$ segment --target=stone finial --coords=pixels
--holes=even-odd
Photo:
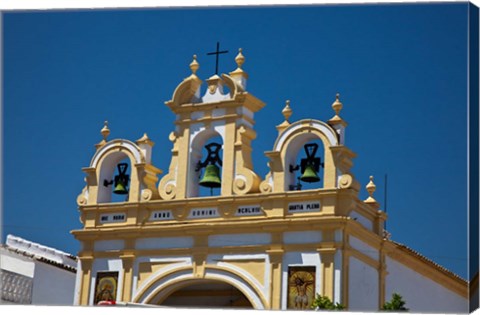
[[[332,108],[333,108],[337,116],[338,116],[340,111],[343,107],[343,104],[340,102],[339,97],[340,99],[340,95],[338,92],[336,95],[336,99],[334,103],[332,104]]]
[[[242,69],[241,68],[245,61],[245,58],[242,53],[242,48],[239,48],[239,52],[235,58],[236,64],[237,62],[238,69]]]
[[[239,48],[239,52],[235,58],[235,62],[237,63],[237,69],[236,69],[228,74],[234,79],[234,80],[237,84],[240,90],[242,91],[246,91],[248,75],[241,67],[242,67],[245,61],[245,58],[242,53],[242,48]]]
[[[101,130],[101,133],[103,137],[103,138],[106,142],[108,136],[110,133],[110,131],[108,127],[108,121],[106,121],[104,122],[104,126]]]
[[[373,181],[374,177],[372,176],[369,177],[370,180],[368,184],[366,185],[366,189],[369,194],[369,197],[365,200],[364,201],[365,203],[370,204],[376,208],[379,208],[379,206],[378,202],[374,199],[373,195],[376,189],[376,186]]]
[[[283,117],[284,115],[285,121],[289,122],[288,121],[288,120],[292,114],[293,113],[289,105],[290,105],[290,100],[286,100],[286,105],[282,111]]]
[[[289,119],[293,112],[292,111],[290,107],[290,100],[286,100],[286,104],[282,111],[282,113],[285,119],[283,123],[282,123],[276,127],[279,132],[280,133],[287,128],[290,124]]]
[[[343,107],[343,105],[340,101],[340,95],[338,92],[336,95],[336,98],[333,104],[332,103],[332,107],[335,112],[335,115],[327,122],[331,125],[335,125],[339,124],[345,127],[347,125],[346,123],[339,115],[340,112]]]
[[[372,176],[369,177],[370,180],[368,184],[367,183],[366,188],[369,194],[369,196],[373,198],[373,193],[375,192],[376,188],[376,186],[373,181],[374,177]]]
[[[190,68],[192,72],[193,75],[195,75],[197,70],[198,70],[199,66],[199,63],[197,61],[197,55],[193,55],[193,60],[190,64]]]
[[[148,136],[147,133],[144,133],[144,135],[142,137],[137,140],[136,139],[136,143],[140,145],[142,144],[146,144],[152,146],[153,146],[154,143],[153,142]]]
[[[109,128],[108,127],[108,121],[106,121],[104,122],[104,126],[101,130],[101,133],[103,137],[103,139],[97,144],[94,146],[98,149],[107,143],[107,137],[109,136],[110,132]]]

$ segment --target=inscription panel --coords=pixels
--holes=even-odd
[[[288,206],[288,213],[312,212],[320,212],[321,210],[321,205],[320,201],[310,201],[306,202],[301,202],[289,203]]]

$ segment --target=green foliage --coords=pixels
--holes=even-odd
[[[406,302],[403,300],[402,296],[396,293],[393,293],[392,298],[389,302],[387,302],[383,305],[382,310],[393,311],[408,311],[408,308],[405,307]]]
[[[342,310],[346,308],[341,304],[337,303],[334,304],[328,297],[317,294],[317,295],[312,304],[312,309],[317,310]]]

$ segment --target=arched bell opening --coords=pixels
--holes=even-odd
[[[217,196],[221,194],[223,157],[223,138],[219,133],[213,130],[204,130],[194,137],[192,142],[190,155],[189,174],[187,184],[187,197],[200,197]]]
[[[246,296],[238,289],[230,284],[219,281],[203,280],[199,280],[188,283],[184,286],[170,294],[167,298],[160,302],[160,305],[178,308],[184,307],[187,308],[220,308],[253,309],[253,306]]]
[[[324,188],[324,180],[325,152],[323,142],[316,136],[310,133],[306,133],[297,137],[289,146],[285,158],[285,190],[291,191],[294,190],[303,190]]]
[[[130,159],[124,152],[113,152],[107,156],[101,165],[98,187],[98,196],[97,201],[98,203],[119,202],[124,202],[129,200],[129,196],[130,190],[132,169]]]

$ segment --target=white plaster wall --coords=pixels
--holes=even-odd
[[[351,211],[350,213],[350,217],[354,219],[362,225],[369,230],[373,230],[373,225],[371,221],[366,218],[355,211]]]
[[[349,242],[352,247],[353,248],[370,257],[377,261],[378,261],[379,257],[379,255],[378,250],[355,237],[351,236],[349,238]]]
[[[124,241],[122,240],[105,240],[103,241],[95,241],[94,246],[94,250],[97,251],[120,250],[124,249]]]
[[[37,261],[35,264],[35,274],[33,282],[32,297],[32,304],[37,305],[58,305],[71,306],[74,302],[74,295],[76,274],[60,268],[44,263]]]
[[[78,261],[77,268],[75,284],[74,295],[74,305],[78,305],[80,304],[80,300],[81,282],[81,277],[82,263],[80,259]]]
[[[226,246],[231,246],[254,245],[263,245],[271,243],[271,235],[268,233],[254,233],[250,234],[224,234],[212,235],[208,237],[208,242],[209,246],[213,247]]]
[[[386,289],[385,300],[390,300],[393,293],[397,293],[401,295],[406,302],[406,306],[411,312],[448,313],[454,312],[457,313],[468,313],[468,300],[460,296],[437,283],[394,260],[389,257],[386,260],[387,266]]]
[[[334,259],[334,293],[333,302],[336,303],[341,303],[342,293],[342,252],[338,250],[335,254]]]
[[[141,238],[136,241],[135,248],[139,250],[157,249],[174,248],[189,248],[193,247],[194,241],[192,237],[160,237],[158,238]]]
[[[283,235],[283,240],[285,244],[292,244],[313,243],[318,243],[322,241],[322,235],[321,231],[296,231],[294,232],[284,232]]]
[[[281,306],[282,310],[287,310],[288,286],[288,266],[316,266],[315,292],[316,294],[321,292],[321,284],[323,280],[321,276],[321,263],[320,254],[317,252],[286,252],[283,258],[282,271],[282,289]]]
[[[350,257],[349,262],[349,295],[348,311],[379,311],[379,287],[378,289],[379,280],[378,271],[370,266],[353,257]]]
[[[0,250],[0,268],[9,271],[29,277],[33,279],[34,273],[35,265],[32,259],[27,257],[22,256],[17,254],[13,254],[5,250]]]

